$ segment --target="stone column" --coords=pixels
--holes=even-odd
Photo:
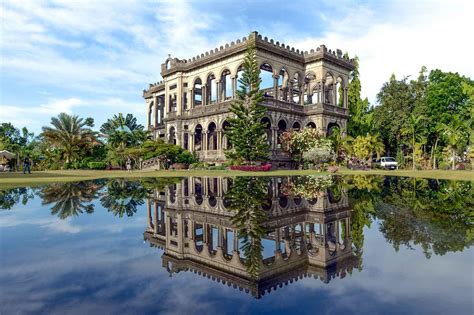
[[[188,140],[189,144],[189,151],[192,152],[194,151],[194,141],[195,133],[190,131]]]
[[[220,80],[216,80],[216,87],[217,91],[216,96],[216,101],[217,103],[221,102],[222,97],[221,92],[221,82]]]
[[[222,150],[222,129],[217,129],[217,133],[216,131],[217,137],[217,145],[216,150]]]
[[[337,95],[338,93],[337,89],[337,85],[333,83],[333,104],[334,106],[338,106],[337,99]]]
[[[237,96],[237,76],[233,76],[231,77],[232,83],[232,97],[234,100]]]
[[[201,151],[207,151],[208,149],[208,133],[207,131],[203,131],[202,133],[202,137],[201,141],[202,145]]]
[[[321,84],[320,97],[320,101],[321,103],[325,103],[326,102],[325,95],[325,80],[321,80]]]
[[[300,105],[304,105],[304,84],[301,84],[299,87],[299,100]]]
[[[274,99],[277,100],[278,100],[278,83],[279,75],[274,75],[273,78],[274,79],[273,88]]]
[[[188,101],[189,107],[188,105],[189,109],[190,109],[194,108],[195,104],[194,103],[194,91],[191,87],[189,90],[189,95],[190,99]]]
[[[208,105],[207,104],[207,83],[206,85],[202,85],[201,92],[202,93],[201,98],[202,106]]]
[[[344,87],[344,97],[343,106],[344,108],[348,108],[348,87]]]
[[[278,134],[278,127],[273,126],[271,127],[272,137],[272,142],[271,149],[275,150],[276,148],[277,150]]]
[[[233,231],[233,250],[235,251],[239,251],[238,233],[238,232],[235,228]]]

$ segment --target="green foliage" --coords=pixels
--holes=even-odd
[[[50,146],[50,150],[58,149],[60,156],[67,163],[75,161],[92,147],[97,140],[95,132],[88,128],[85,121],[76,115],[69,115],[65,113],[60,113],[58,117],[54,117],[50,120],[53,127],[42,127],[43,131],[41,135],[46,143],[46,144]]]
[[[263,101],[263,93],[260,89],[260,70],[256,55],[256,51],[254,45],[250,44],[244,60],[242,77],[239,79],[240,87],[237,93],[237,98],[230,107],[230,111],[233,115],[229,120],[229,126],[226,130],[225,133],[229,141],[232,145],[231,149],[226,151],[226,157],[230,159],[240,159],[248,163],[267,160],[269,149],[265,131],[265,126],[262,122],[266,111],[264,107],[259,104]]]
[[[380,155],[384,152],[384,145],[377,136],[369,135],[364,136],[359,136],[355,138],[352,144],[353,146],[354,155],[361,160],[370,161],[374,153],[378,156],[376,157],[380,159]]]
[[[348,127],[348,133],[351,137],[355,137],[366,134],[371,131],[372,117],[372,112],[369,106],[368,98],[362,100],[361,95],[361,84],[359,76],[359,60],[357,56],[354,58],[355,62],[355,68],[350,75],[348,89],[348,110],[349,114]],[[346,55],[348,57],[347,52]]]
[[[90,162],[87,164],[89,169],[95,169],[99,170],[104,169],[106,168],[107,164],[106,162]]]

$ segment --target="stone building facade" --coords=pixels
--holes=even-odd
[[[245,55],[249,42],[255,44],[257,58],[260,65],[262,82],[261,87],[265,94],[265,99],[262,105],[268,109],[264,121],[267,126],[267,135],[271,150],[269,157],[273,161],[288,162],[289,158],[281,149],[279,136],[284,130],[311,127],[325,133],[330,132],[332,128],[338,127],[345,133],[348,119],[348,78],[350,71],[354,69],[354,61],[344,57],[341,50],[328,50],[323,44],[314,50],[303,52],[262,36],[254,31],[249,36],[187,60],[169,57],[161,67],[162,81],[151,85],[143,93],[147,110],[147,125],[155,139],[160,138],[171,143],[177,144],[190,151],[197,153],[201,160],[218,163],[225,160],[224,152],[231,144],[227,141],[224,131],[228,125],[229,109],[238,88],[238,81]]]
[[[239,228],[232,219],[237,214],[228,205],[226,194],[232,184],[232,179],[219,177],[189,177],[162,190],[156,190],[147,202],[148,223],[144,233],[144,238],[150,245],[163,250],[162,265],[171,275],[183,271],[190,271],[211,279],[246,291],[258,299],[264,294],[303,277],[313,277],[327,283],[336,277],[343,278],[359,266],[359,260],[353,250],[351,232],[351,224],[352,210],[349,205],[347,190],[343,188],[340,194],[335,194],[328,190],[321,193],[318,198],[309,200],[304,198],[285,196],[282,192],[282,188],[288,178],[268,178],[267,200],[262,207],[266,218],[261,224],[265,232],[262,240],[263,250],[259,271],[256,277],[250,276],[245,266],[239,235]]]

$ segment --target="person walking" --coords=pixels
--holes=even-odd
[[[132,161],[131,161],[130,157],[128,157],[126,162],[126,166],[127,172],[131,172],[131,165]]]
[[[23,173],[26,174],[27,170],[29,174],[31,174],[31,170],[30,168],[31,162],[29,156],[28,154],[23,160]]]

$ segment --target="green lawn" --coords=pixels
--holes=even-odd
[[[91,179],[106,178],[132,178],[155,177],[172,177],[195,176],[280,176],[303,175],[317,175],[326,174],[311,170],[279,170],[267,172],[251,172],[220,170],[174,170],[152,171],[136,171],[129,173],[125,171],[107,171],[85,170],[58,170],[56,171],[50,171],[32,172],[32,174],[14,173],[0,173],[0,188],[6,188],[22,186],[29,186],[38,185],[46,183],[75,181]],[[435,170],[423,171],[401,170],[392,171],[384,170],[356,171],[343,169],[336,174],[347,175],[356,175],[365,174],[400,176],[427,178],[445,179],[474,181],[474,171],[453,171]]]

